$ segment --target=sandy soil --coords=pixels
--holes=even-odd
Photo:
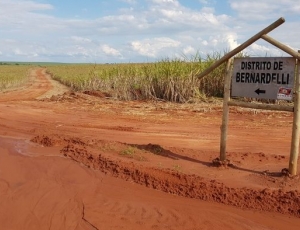
[[[32,74],[32,80],[24,87],[0,94],[0,229],[147,229],[300,229],[300,181],[298,176],[292,178],[283,174],[281,170],[288,166],[291,135],[292,117],[291,113],[259,111],[236,108],[231,108],[228,141],[228,158],[231,162],[225,167],[215,167],[212,162],[219,154],[220,127],[222,114],[221,102],[182,105],[162,102],[122,102],[109,98],[99,92],[72,93],[66,88],[52,81],[43,69],[36,69]]]

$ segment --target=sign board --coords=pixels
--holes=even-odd
[[[233,66],[232,87],[231,97],[245,97],[266,99],[285,100],[292,100],[294,82],[295,70],[295,66],[296,60],[292,57],[260,57],[256,58],[235,58]]]

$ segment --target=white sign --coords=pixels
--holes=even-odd
[[[259,98],[281,100],[292,100],[293,90],[295,71],[295,58],[289,57],[269,57],[265,58],[235,58],[234,61],[232,81],[232,88],[231,97],[244,97]]]

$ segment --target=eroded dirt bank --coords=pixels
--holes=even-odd
[[[288,163],[291,133],[292,115],[287,113],[253,111],[242,109],[231,109],[228,142],[228,157],[231,163],[229,168],[214,168],[211,161],[218,156],[221,115],[221,103],[176,105],[162,102],[121,102],[90,92],[83,94],[69,92],[59,95],[68,89],[54,93],[56,89],[45,75],[45,70],[39,69],[33,73],[33,81],[29,87],[0,94],[0,203],[0,221],[4,229],[213,229],[273,229],[300,228],[299,178],[282,177],[281,170],[287,167]]]

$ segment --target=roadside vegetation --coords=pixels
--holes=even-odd
[[[0,67],[0,91],[2,91],[13,87],[17,87],[20,86],[26,82],[29,78],[29,72],[31,67],[27,65],[7,65],[1,64]]]
[[[201,79],[197,78],[199,74],[223,55],[216,53],[203,59],[198,55],[188,60],[176,59],[171,59],[167,58],[154,63],[137,63],[115,64],[71,64],[49,63],[19,63],[0,63],[0,91],[19,86],[25,83],[29,78],[29,72],[32,67],[45,66],[49,74],[56,80],[76,91],[100,91],[114,98],[122,100],[159,100],[183,103],[185,102],[204,101],[211,97],[223,97],[223,84],[224,80],[225,64],[222,65],[207,76]]]
[[[123,100],[162,100],[176,102],[192,102],[196,100],[204,100],[208,97],[223,97],[223,84],[224,80],[225,64],[221,66],[207,76],[201,79],[198,78],[199,73],[201,72],[222,56],[218,53],[207,56],[205,60],[196,55],[192,60],[170,59],[164,59],[155,63],[139,63],[117,64],[92,64],[56,65],[47,66],[47,72],[51,74],[52,78],[70,87],[75,91],[102,91],[115,98]]]

